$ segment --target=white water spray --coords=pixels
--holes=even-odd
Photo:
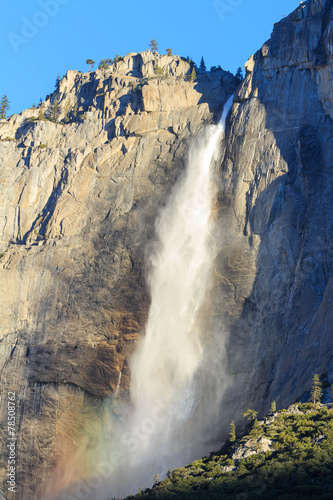
[[[193,405],[192,396],[188,402],[186,393],[197,369],[202,353],[197,321],[197,314],[205,299],[215,252],[211,232],[212,228],[211,219],[215,191],[213,183],[214,161],[224,128],[226,116],[232,104],[232,97],[225,107],[220,124],[208,126],[202,135],[190,148],[188,166],[185,177],[177,187],[157,223],[157,233],[160,244],[158,252],[152,259],[152,269],[149,282],[152,299],[144,339],[133,360],[131,373],[132,379],[131,395],[139,418],[155,407],[157,400],[167,406],[179,407],[179,412],[185,412],[185,418]]]
[[[211,280],[211,269],[217,251],[212,236],[212,211],[215,197],[214,180],[215,165],[224,131],[226,118],[233,101],[232,96],[225,105],[220,122],[205,129],[203,134],[191,145],[185,177],[177,185],[167,205],[156,222],[159,249],[152,258],[149,282],[151,297],[151,302],[145,335],[133,359],[131,367],[131,396],[135,409],[133,420],[135,427],[144,424],[140,448],[131,455],[132,465],[142,464],[145,471],[151,474],[153,469],[155,474],[181,463],[189,449],[190,444],[181,439],[189,435],[184,429],[195,410],[199,396],[195,389],[195,378],[203,353],[198,322],[198,314],[205,300]]]
[[[111,451],[107,463],[112,465],[112,474],[94,496],[96,500],[104,499],[106,494],[113,497],[118,497],[136,493],[138,488],[151,486],[156,473],[162,479],[169,468],[184,465],[188,461],[201,456],[200,441],[205,438],[212,421],[212,415],[217,418],[220,400],[215,389],[221,382],[217,380],[211,385],[213,393],[208,399],[204,389],[208,372],[206,366],[211,364],[213,372],[221,362],[217,346],[206,350],[199,324],[199,313],[206,300],[210,285],[212,268],[218,250],[212,234],[213,224],[212,214],[216,191],[214,184],[215,167],[224,133],[225,121],[233,101],[232,96],[225,105],[221,119],[217,125],[209,125],[190,147],[188,164],[184,177],[177,183],[168,203],[157,220],[158,249],[151,258],[151,269],[149,279],[151,302],[145,333],[132,360],[131,367],[131,397],[133,405],[131,415],[125,423],[110,422],[113,443],[106,444]],[[215,378],[221,375],[217,370],[214,374]],[[120,373],[116,394],[120,385]],[[206,408],[212,404],[213,408]]]

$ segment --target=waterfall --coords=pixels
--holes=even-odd
[[[110,439],[105,436],[95,459],[97,475],[101,474],[106,479],[100,487],[96,487],[93,496],[94,500],[103,500],[110,497],[121,497],[136,493],[139,488],[151,486],[156,475],[162,480],[173,466],[181,466],[196,458],[200,458],[204,452],[200,447],[201,442],[206,442],[206,454],[213,421],[217,423],[220,404],[221,370],[221,342],[215,336],[209,347],[205,341],[205,336],[200,327],[200,312],[205,304],[212,280],[213,263],[219,248],[213,236],[213,209],[217,192],[214,181],[216,164],[220,156],[226,118],[233,101],[232,96],[225,104],[221,120],[217,125],[208,125],[191,143],[186,171],[175,187],[166,206],[159,215],[156,222],[157,246],[150,258],[150,270],[148,282],[151,295],[151,302],[145,332],[131,361],[131,405],[127,419],[110,417],[109,428]],[[119,391],[121,376],[120,372],[116,393]]]
[[[218,124],[207,127],[201,137],[197,138],[190,148],[188,164],[185,176],[175,189],[168,204],[159,217],[156,224],[159,247],[152,259],[149,281],[151,296],[151,304],[144,338],[133,359],[131,370],[131,395],[139,418],[156,406],[156,400],[165,405],[179,406],[179,412],[184,412],[184,418],[191,411],[192,397],[185,394],[197,369],[202,353],[197,321],[197,314],[205,299],[215,252],[211,231],[211,216],[214,200],[214,157],[223,133],[226,116],[232,104],[232,97],[225,107],[221,120]]]
[[[205,300],[211,281],[212,266],[217,250],[212,235],[212,210],[215,199],[214,178],[216,161],[224,131],[225,121],[233,101],[232,96],[225,105],[220,122],[216,125],[209,125],[190,147],[188,163],[184,177],[175,187],[167,205],[157,219],[156,227],[158,247],[151,259],[151,269],[149,279],[151,302],[145,334],[134,356],[131,366],[131,397],[135,408],[132,422],[133,426],[141,429],[140,445],[131,455],[130,462],[134,467],[140,463],[145,471],[154,472],[150,479],[157,473],[166,472],[169,468],[182,463],[191,444],[183,440],[190,436],[185,430],[197,406],[198,396],[196,389],[195,379],[203,354],[203,349],[198,321],[198,313]]]

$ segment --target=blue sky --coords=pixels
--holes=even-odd
[[[235,72],[270,36],[274,22],[279,21],[283,15],[287,15],[299,5],[299,0],[281,0],[277,1],[257,0],[171,0],[164,2],[153,0],[128,0],[124,1],[100,0],[18,0],[12,1],[4,0],[1,5],[0,36],[2,59],[0,79],[0,96],[6,93],[11,103],[10,114],[21,111],[42,99],[54,90],[57,74],[64,75],[68,69],[87,70],[86,59],[91,57],[97,63],[103,58],[112,58],[116,55],[146,50],[151,39],[156,37],[160,53],[164,53],[169,46],[177,55],[190,56],[198,65],[203,55],[208,68],[220,64],[223,69]]]

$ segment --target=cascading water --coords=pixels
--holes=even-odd
[[[203,353],[198,322],[198,314],[204,302],[210,282],[212,266],[217,251],[212,236],[212,213],[215,192],[214,181],[215,165],[225,126],[225,120],[234,100],[231,96],[226,104],[219,124],[207,126],[203,133],[190,147],[188,165],[184,178],[178,183],[169,201],[157,221],[158,249],[151,258],[151,270],[149,280],[151,302],[145,335],[131,363],[131,397],[135,408],[131,423],[141,443],[134,449],[127,463],[129,475],[131,467],[138,480],[134,490],[145,484],[144,475],[150,483],[156,473],[166,472],[169,467],[184,464],[184,460],[190,458],[190,434],[187,427],[195,411],[198,399],[195,376],[199,368]]]
[[[159,216],[156,226],[159,247],[151,257],[149,282],[151,302],[145,333],[131,362],[131,398],[133,406],[127,421],[116,424],[113,420],[110,424],[111,443],[104,439],[103,451],[98,458],[104,454],[108,464],[112,463],[112,472],[93,498],[99,500],[136,493],[138,488],[151,486],[155,475],[162,479],[169,468],[184,465],[187,461],[201,457],[200,441],[207,441],[213,419],[217,420],[220,400],[216,387],[221,386],[221,374],[214,364],[221,365],[219,346],[214,343],[213,348],[207,348],[199,324],[199,313],[204,304],[211,281],[211,274],[217,247],[212,234],[213,224],[212,212],[215,199],[214,177],[216,161],[219,156],[226,118],[233,101],[232,96],[225,105],[219,124],[208,126],[190,147],[187,169],[182,179],[177,183],[167,205]],[[211,397],[207,399],[205,392],[205,379],[215,378],[215,385],[210,384]],[[206,369],[213,366],[214,374]],[[104,451],[111,448],[111,454]]]

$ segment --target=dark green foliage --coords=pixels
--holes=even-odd
[[[156,53],[158,50],[158,45],[156,39],[153,39],[149,44],[150,50],[154,53]]]
[[[41,106],[39,109],[38,121],[39,120],[45,120],[44,114]]]
[[[10,107],[9,105],[9,101],[6,95],[4,95],[1,100],[0,103],[0,119],[6,119],[7,113]]]
[[[89,71],[90,73],[90,69],[94,67],[95,61],[94,61],[91,59],[87,59],[86,61],[86,65],[87,63],[89,67]]]
[[[200,68],[201,70],[206,71],[206,66],[204,60],[204,59],[202,56],[200,63]]]
[[[248,417],[248,419],[250,422],[255,420],[257,416],[258,412],[255,411],[251,409],[249,409],[244,412],[241,414],[245,417]]]
[[[198,500],[215,499],[232,500],[237,499],[258,500],[277,499],[282,500],[321,499],[328,500],[332,498],[333,484],[333,410],[324,406],[319,408],[311,403],[297,406],[301,413],[293,413],[281,410],[272,421],[254,422],[249,435],[244,436],[232,443],[228,441],[219,452],[214,453],[185,467],[168,472],[166,479],[141,493],[140,498],[146,499],[155,498],[162,500],[172,499],[183,500],[193,498]],[[244,445],[250,438],[256,425],[260,435],[270,439],[274,444],[274,450],[263,453],[257,453],[236,462],[230,458],[233,448]],[[237,470],[227,472],[223,469],[231,466]],[[132,496],[128,499],[136,498]]]
[[[235,75],[238,80],[241,81],[243,80],[243,71],[241,67],[240,66],[237,70]]]
[[[167,48],[166,51],[168,56],[172,56],[172,49],[171,48]]]
[[[98,67],[99,69],[103,69],[104,67],[104,69],[108,68],[108,63],[107,65],[106,59],[101,59],[101,60]]]
[[[311,396],[311,400],[313,403],[314,404],[319,403],[321,400],[322,395],[322,391],[321,387],[322,385],[318,374],[315,374],[312,380]]]
[[[154,69],[154,71],[156,75],[156,76],[160,76],[160,77],[164,76],[164,73],[162,68],[157,65],[156,65]]]
[[[103,70],[103,74],[105,77],[106,70],[109,69],[110,65],[110,59],[101,59],[100,63],[99,64],[98,69],[102,69]]]
[[[60,74],[58,74],[57,77],[55,84],[55,88],[57,89],[60,81]]]
[[[276,402],[275,400],[271,403],[270,412],[274,413],[275,411],[276,413]]]
[[[49,120],[55,122],[57,122],[60,114],[60,109],[58,100],[55,100],[51,108],[49,116]]]
[[[196,77],[196,72],[194,67],[193,66],[189,79],[191,82],[195,81]]]
[[[230,433],[229,431],[230,439],[229,437],[230,442],[232,442],[236,440],[236,426],[233,420],[230,425]]]
[[[99,64],[98,69],[101,69],[104,77],[106,76],[106,72],[110,67],[110,63],[111,59],[101,59],[100,63]]]
[[[70,100],[67,100],[64,107],[64,116],[63,120],[65,123],[69,123],[70,119],[69,117],[70,113],[71,105]]]
[[[329,382],[327,373],[322,373],[320,376],[320,380],[322,389],[326,389],[330,387],[330,383]]]

